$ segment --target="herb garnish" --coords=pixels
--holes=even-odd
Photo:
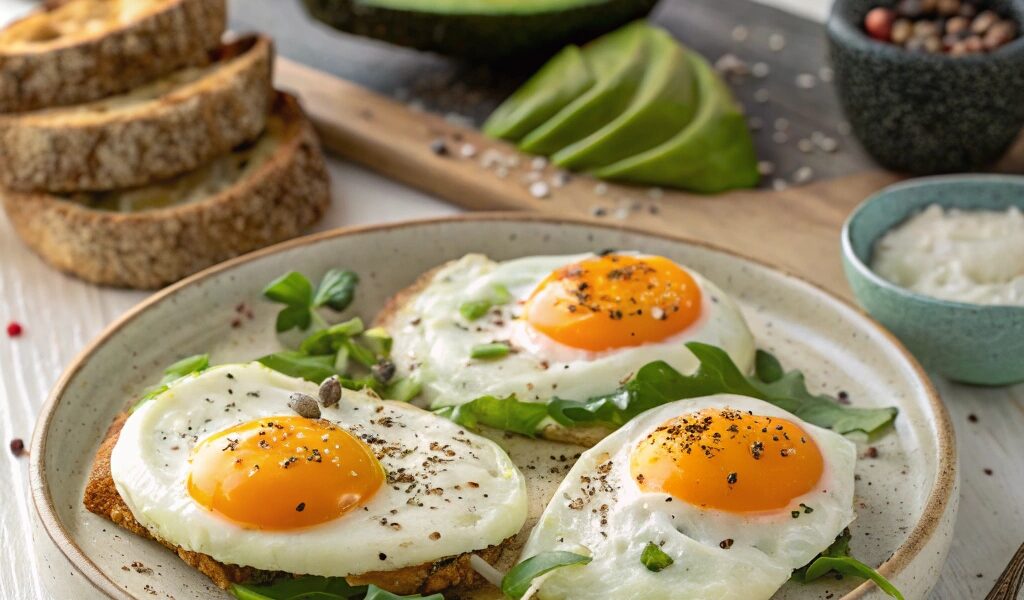
[[[650,571],[655,572],[659,572],[673,564],[674,560],[660,548],[656,543],[649,542],[641,553],[640,562]]]
[[[412,600],[445,600],[441,593],[428,596],[417,595],[403,596],[393,594],[374,585],[354,587],[349,585],[343,577],[324,577],[306,575],[293,578],[281,577],[269,585],[245,584],[233,584],[230,591],[239,600]]]
[[[586,556],[564,551],[551,551],[538,554],[519,563],[508,572],[502,580],[501,587],[503,593],[514,600],[518,600],[522,598],[532,585],[534,579],[553,570],[572,565],[580,565],[589,563],[592,559]]]
[[[285,303],[286,307],[278,315],[278,332],[297,327],[305,329],[314,324],[314,330],[299,345],[298,349],[281,351],[259,358],[258,362],[281,373],[318,383],[337,375],[341,387],[358,390],[367,388],[387,399],[409,401],[420,392],[420,384],[414,378],[396,378],[394,364],[390,359],[392,340],[387,331],[379,327],[366,330],[363,321],[357,317],[330,326],[316,311],[316,307],[327,306],[337,311],[343,310],[353,301],[358,278],[352,271],[333,269],[326,274],[314,294],[311,284],[303,275],[294,272],[284,275],[267,286],[264,294],[273,301]]]
[[[196,354],[182,359],[166,367],[159,383],[146,389],[144,394],[132,409],[134,411],[142,404],[154,398],[168,389],[170,384],[191,374],[201,372],[209,368],[209,354]]]
[[[493,360],[507,356],[511,352],[511,348],[506,342],[493,342],[489,343],[479,344],[472,347],[471,352],[471,358],[482,360]]]
[[[466,301],[459,308],[459,312],[466,320],[471,321],[477,320],[487,314],[492,307],[508,303],[511,299],[511,295],[508,289],[503,285],[497,284],[492,286],[489,295],[483,298]]]
[[[850,545],[851,533],[847,527],[836,539],[831,545],[807,565],[794,571],[792,578],[800,582],[807,583],[816,580],[830,572],[834,572],[838,574],[872,580],[883,592],[898,600],[904,600],[900,591],[874,569],[857,560],[850,556]]]
[[[784,371],[776,358],[764,351],[758,351],[756,374],[745,377],[724,350],[707,344],[692,342],[685,345],[701,361],[698,370],[689,376],[681,374],[663,361],[656,361],[643,366],[632,379],[612,393],[580,401],[554,398],[545,404],[520,401],[515,395],[502,398],[484,396],[457,407],[440,408],[437,412],[467,427],[482,425],[532,435],[538,433],[538,428],[547,417],[565,427],[594,426],[617,428],[642,412],[673,401],[722,393],[732,393],[761,399],[790,412],[805,421],[843,434],[859,431],[872,435],[891,425],[897,414],[897,408],[857,408],[840,404],[829,396],[809,393],[801,371]]]
[[[338,312],[342,311],[351,304],[359,277],[352,271],[333,269],[326,273],[315,291],[307,278],[299,272],[289,272],[270,283],[263,291],[264,296],[272,301],[286,305],[278,314],[276,322],[276,331],[283,332],[295,328],[306,330],[315,322],[323,328],[327,325],[315,309],[326,306]]]

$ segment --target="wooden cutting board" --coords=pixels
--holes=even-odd
[[[529,156],[518,154],[510,145],[483,137],[475,128],[534,66],[475,66],[348,36],[312,24],[293,3],[268,5],[274,0],[248,0],[243,25],[270,29],[283,53],[331,73],[280,58],[277,67],[277,85],[299,94],[329,151],[387,176],[471,210],[533,210],[595,218],[610,223],[695,238],[765,261],[806,278],[838,294],[849,297],[840,262],[839,231],[847,215],[868,195],[900,177],[876,169],[844,129],[842,113],[828,78],[826,49],[820,24],[745,0],[664,0],[652,18],[713,61],[732,52],[751,66],[763,60],[770,70],[769,76],[732,79],[733,90],[753,120],[762,125],[753,132],[759,156],[776,167],[760,189],[708,196],[599,183],[587,176],[575,176],[563,187],[551,186],[549,198],[531,196],[529,185],[538,172],[549,184],[557,172],[550,166],[536,172]],[[798,142],[817,133],[839,141],[838,152],[802,151]],[[518,165],[502,175],[484,163],[489,150],[507,158],[519,155]],[[1019,171],[1024,157],[1020,144],[1001,170]],[[812,182],[795,186],[794,174],[808,166]],[[430,146],[441,141],[448,152],[438,155]],[[796,82],[807,75],[814,80],[810,87]],[[788,183],[786,189],[775,189],[775,179]],[[372,202],[373,198],[348,198],[348,202]],[[467,144],[475,150],[470,157],[462,153]]]

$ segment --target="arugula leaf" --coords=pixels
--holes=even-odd
[[[293,578],[284,577],[279,578],[269,585],[243,584],[232,584],[231,593],[239,600],[422,600],[445,600],[440,593],[425,597],[421,595],[399,596],[381,589],[374,585],[357,587],[350,586],[343,577],[323,577],[306,575]]]
[[[515,600],[519,600],[529,589],[534,579],[555,569],[572,565],[588,564],[592,559],[586,556],[564,551],[551,551],[538,554],[519,563],[508,572],[502,580],[501,589],[505,595]]]
[[[595,425],[616,428],[643,412],[673,401],[722,393],[731,393],[761,399],[790,412],[805,421],[843,434],[860,431],[873,435],[891,424],[897,415],[897,408],[858,408],[842,405],[826,395],[815,395],[808,391],[802,374],[798,371],[785,372],[775,358],[766,352],[759,352],[757,375],[748,378],[739,370],[725,351],[710,345],[693,342],[686,345],[700,361],[698,371],[685,376],[663,361],[655,361],[640,368],[634,377],[612,393],[580,401],[554,398],[545,404],[519,401],[514,395],[505,398],[483,397],[456,408],[442,409],[441,414],[471,428],[481,424],[535,436],[536,430],[526,432],[529,425],[538,426],[544,419],[543,413],[565,427]]]
[[[650,571],[655,572],[659,572],[664,569],[673,564],[674,560],[667,554],[655,543],[649,542],[641,553],[640,562]]]
[[[325,274],[312,301],[313,307],[327,306],[334,310],[339,312],[344,310],[350,305],[354,298],[355,290],[359,281],[358,275],[354,272],[348,270],[332,269]]]
[[[319,384],[324,380],[336,374],[334,366],[335,360],[335,355],[309,355],[299,351],[288,350],[275,353],[259,358],[258,362],[274,370],[289,376],[298,377]]]
[[[170,384],[193,373],[199,373],[209,368],[209,354],[198,354],[186,357],[166,367],[159,383],[146,389],[143,395],[132,409],[133,411],[146,402],[154,398],[168,389]]]
[[[507,397],[483,396],[461,405],[444,407],[434,412],[470,429],[477,429],[481,425],[516,433],[531,437],[535,436],[539,426],[548,416],[548,407],[541,403],[533,403],[521,402],[513,395]]]
[[[886,579],[872,568],[851,557],[850,542],[852,535],[848,527],[836,538],[833,543],[808,564],[793,572],[793,579],[802,583],[809,583],[833,571],[841,575],[852,576],[872,580],[876,585],[890,596],[899,600],[903,600],[902,594]]]

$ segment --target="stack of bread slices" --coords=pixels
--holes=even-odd
[[[57,268],[97,284],[137,288],[158,288],[228,258],[299,235],[323,215],[330,201],[328,176],[316,136],[295,98],[272,89],[273,43],[264,36],[244,36],[223,44],[226,15],[225,0],[66,0],[11,24],[0,35],[0,198],[14,229],[32,249]]]

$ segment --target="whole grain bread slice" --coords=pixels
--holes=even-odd
[[[249,36],[225,45],[215,53],[213,64],[178,71],[127,93],[84,104],[19,114],[0,115],[0,184],[11,190],[62,192],[110,190],[137,186],[185,173],[261,134],[272,102],[273,43],[266,37]]]
[[[234,583],[264,583],[287,574],[222,563],[207,555],[190,551],[158,538],[137,521],[118,492],[111,474],[110,458],[129,413],[122,413],[115,418],[98,450],[91,469],[83,495],[83,504],[89,511],[104,517],[136,535],[155,540],[174,551],[183,561],[208,577],[220,588],[229,589]],[[448,590],[465,591],[481,586],[483,580],[470,565],[470,554],[475,554],[492,564],[496,562],[504,549],[513,542],[511,537],[501,543],[478,551],[445,558],[432,562],[391,571],[372,572],[346,578],[350,584],[358,586],[372,584],[394,593],[404,595],[431,594]]]
[[[94,100],[129,90],[179,69],[208,63],[208,53],[218,47],[226,22],[226,1],[221,0],[70,0],[44,7],[0,31],[0,113],[29,111],[47,107],[70,105]]]
[[[243,146],[197,170],[159,183],[131,190],[63,196],[49,194],[0,191],[3,204],[13,226],[27,245],[55,267],[96,284],[146,289],[161,287],[223,260],[297,236],[322,216],[330,203],[329,180],[320,146],[310,124],[294,97],[279,93],[265,132],[256,142]]]

